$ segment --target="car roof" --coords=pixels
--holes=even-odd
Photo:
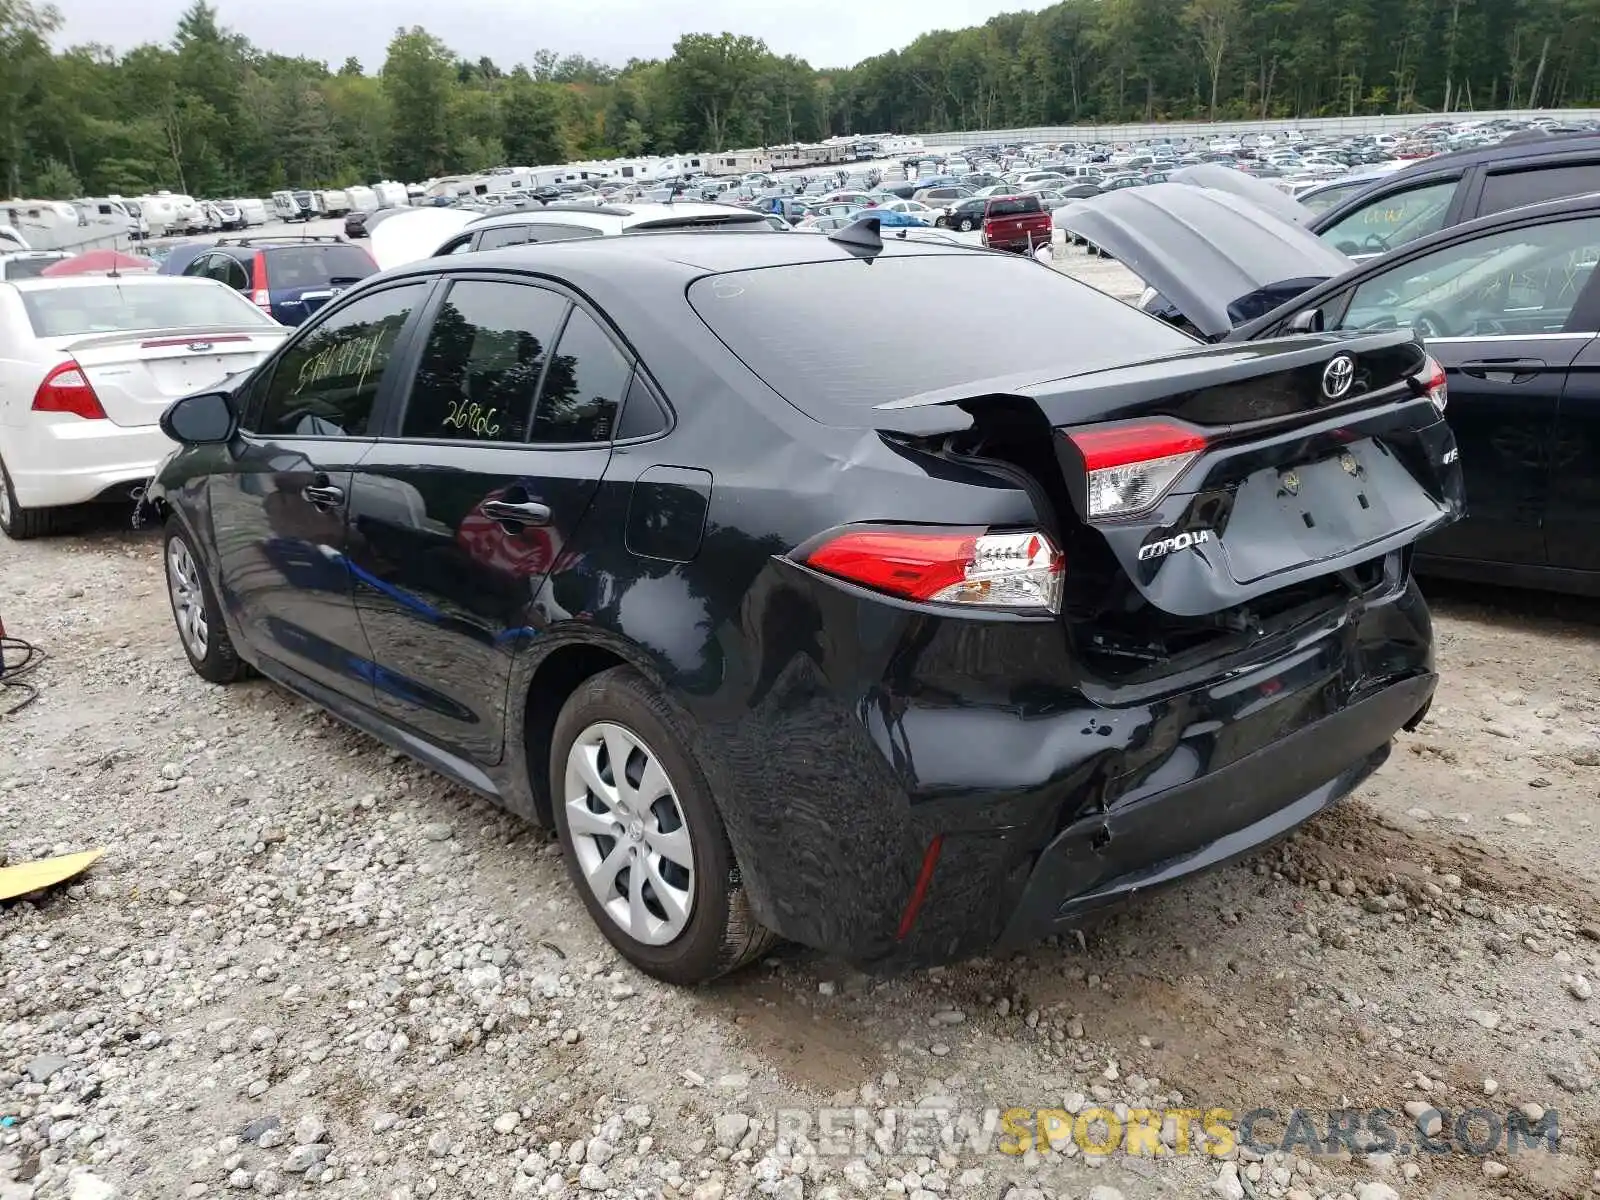
[[[1558,134],[1505,141],[1486,146],[1475,147],[1433,155],[1391,174],[1392,180],[1401,181],[1435,172],[1441,169],[1464,169],[1481,164],[1513,162],[1520,159],[1600,152],[1600,133],[1579,132],[1571,134]]]
[[[595,228],[626,227],[638,224],[675,218],[681,220],[735,216],[760,218],[762,214],[736,206],[707,202],[680,202],[674,203],[642,201],[638,202],[609,202],[601,204],[552,204],[515,212],[483,215],[470,221],[467,226],[473,230],[531,223],[554,215],[558,224],[585,224]],[[583,216],[607,218],[607,220],[590,222],[576,219]],[[561,214],[571,214],[565,220]]]
[[[544,269],[554,272],[606,274],[618,277],[669,276],[685,280],[706,274],[844,260],[853,258],[852,248],[824,237],[756,237],[735,233],[662,231],[618,239],[594,238],[530,244],[422,260],[391,269],[383,278],[425,275],[468,267],[481,270],[525,271]],[[900,238],[892,231],[882,238],[884,257],[1000,253],[973,247]]]

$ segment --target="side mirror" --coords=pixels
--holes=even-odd
[[[230,395],[223,392],[210,392],[188,396],[173,403],[160,417],[160,427],[169,438],[184,445],[216,444],[230,440],[236,429],[236,419]]]
[[[1313,308],[1298,311],[1287,321],[1285,326],[1286,332],[1303,334],[1310,333],[1319,333],[1324,331],[1324,317],[1321,308]]]

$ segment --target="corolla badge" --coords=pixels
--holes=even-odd
[[[1348,393],[1354,381],[1355,365],[1353,358],[1347,354],[1341,354],[1330,360],[1325,367],[1322,379],[1322,391],[1328,400],[1338,400]]]
[[[1144,562],[1159,558],[1163,558],[1172,553],[1189,549],[1211,541],[1211,530],[1200,529],[1182,533],[1172,537],[1160,539],[1141,546],[1137,553],[1137,561]]]

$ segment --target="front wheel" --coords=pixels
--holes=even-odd
[[[960,222],[958,227],[960,232],[969,232],[974,228],[974,224],[972,220],[964,217]]]
[[[685,986],[706,982],[736,969],[766,952],[777,939],[754,918],[741,882],[731,844],[677,713],[637,670],[621,666],[587,679],[569,698],[557,720],[552,741],[550,787],[556,825],[571,876],[585,907],[612,945],[641,971],[666,982]]]

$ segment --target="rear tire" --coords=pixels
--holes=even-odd
[[[741,882],[733,850],[680,716],[644,677],[630,667],[617,667],[585,680],[567,701],[556,722],[551,744],[550,792],[556,827],[573,883],[591,917],[619,953],[644,973],[674,985],[691,985],[711,981],[765,954],[779,940],[756,920]]]
[[[180,643],[195,673],[207,681],[216,684],[229,684],[244,678],[250,671],[233,646],[216,599],[191,539],[174,515],[167,521],[163,555],[169,598]]]
[[[0,528],[10,540],[21,541],[47,536],[56,531],[58,510],[53,508],[24,508],[16,497],[14,486],[2,460],[0,460]]]

